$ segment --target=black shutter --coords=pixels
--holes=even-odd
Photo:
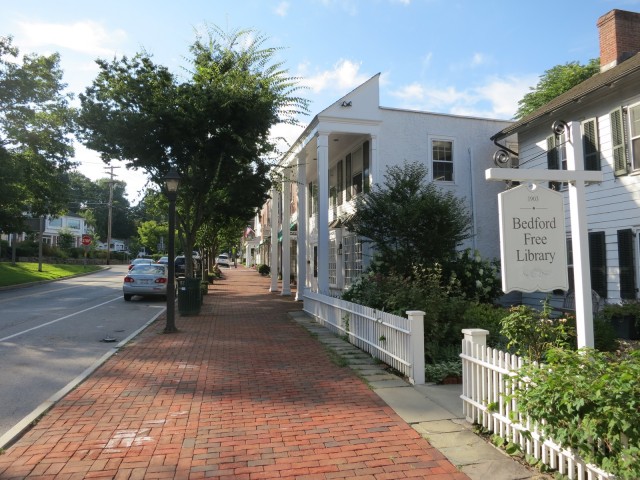
[[[606,260],[606,255],[605,232],[589,232],[589,252],[591,272],[591,277],[592,289],[596,291],[603,299],[607,299],[607,283]]]
[[[626,229],[617,231],[618,249],[618,255],[620,278],[620,295],[621,299],[630,300],[636,300],[636,294],[635,268],[634,255],[634,235],[632,229]]]
[[[587,170],[598,171],[601,169],[598,139],[598,133],[596,120],[594,119],[583,122],[583,137],[584,169]]]
[[[558,170],[560,169],[558,152],[556,146],[556,140],[555,136],[551,136],[547,138],[547,166],[549,170]],[[560,190],[561,186],[561,182],[549,182],[549,188],[556,190]]]
[[[614,173],[616,176],[628,174],[625,139],[624,118],[621,107],[610,113],[611,132],[614,163]]]

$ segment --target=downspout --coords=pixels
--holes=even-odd
[[[472,240],[472,247],[475,253],[477,249],[477,243],[476,239],[477,235],[477,226],[476,224],[477,220],[476,209],[476,205],[474,195],[474,183],[475,179],[473,166],[472,161],[471,147],[468,147],[468,152],[470,171],[470,200],[471,204],[472,226],[473,231]]]

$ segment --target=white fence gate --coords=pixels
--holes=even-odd
[[[520,415],[517,422],[511,421],[511,415],[516,409],[515,401],[504,398],[512,392],[507,390],[505,381],[512,371],[517,370],[522,366],[522,358],[486,346],[486,337],[490,332],[482,329],[465,329],[461,355],[463,371],[463,410],[468,422],[479,424],[508,441],[520,446],[523,452],[540,460],[545,464],[572,479],[585,480],[611,480],[616,478],[593,465],[587,464],[577,455],[547,439],[543,441],[541,436],[531,424],[530,420]],[[522,431],[531,432],[529,439]],[[493,406],[489,412],[489,405]]]
[[[307,291],[304,295],[304,311],[311,315],[322,325],[339,335],[345,336],[349,342],[407,376],[412,384],[425,384],[424,339],[424,311],[407,311],[408,318],[398,316],[336,298]]]

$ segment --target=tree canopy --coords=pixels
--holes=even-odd
[[[374,244],[379,260],[390,270],[405,276],[411,276],[414,265],[430,265],[444,260],[451,256],[463,241],[471,236],[471,224],[469,214],[463,200],[455,196],[450,192],[443,192],[432,182],[425,182],[428,171],[423,164],[416,162],[388,168],[382,184],[373,186],[371,191],[356,197],[356,212],[346,225],[348,229],[366,238]]]
[[[529,92],[518,102],[519,106],[514,118],[519,119],[523,118],[555,98],[599,72],[600,64],[599,59],[592,59],[586,65],[582,65],[578,62],[571,62],[561,65],[557,65],[546,71],[541,75],[538,83],[535,87],[531,87]]]
[[[145,170],[157,185],[162,186],[164,177],[173,165],[181,176],[177,204],[179,226],[185,236],[185,251],[192,249],[199,229],[206,223],[221,216],[247,218],[265,201],[269,187],[270,156],[278,152],[269,131],[277,123],[296,123],[298,114],[307,112],[307,101],[297,95],[297,79],[288,76],[281,64],[273,61],[278,49],[263,46],[266,39],[252,31],[244,30],[227,33],[212,27],[206,37],[198,37],[190,48],[190,64],[181,76],[174,75],[166,67],[155,64],[148,53],[142,52],[131,58],[124,57],[110,61],[98,60],[99,72],[92,85],[81,95],[80,138],[87,147],[101,152],[103,160],[116,159],[123,160],[128,167]]]
[[[64,174],[73,165],[69,159],[73,154],[71,134],[74,126],[74,109],[69,106],[70,95],[63,93],[64,87],[58,53],[47,56],[29,54],[19,58],[19,51],[12,43],[11,37],[0,37],[0,185],[0,232],[14,232],[24,228],[23,217],[27,212],[34,216],[60,213],[66,209],[68,200]]]

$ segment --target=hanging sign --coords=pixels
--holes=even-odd
[[[568,290],[568,284],[565,221],[563,195],[556,191],[530,183],[513,188],[499,194],[502,288],[505,293],[515,290],[525,292],[542,291],[546,292],[557,289]]]

